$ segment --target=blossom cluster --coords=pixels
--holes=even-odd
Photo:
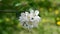
[[[40,11],[31,9],[29,10],[30,12],[31,13],[27,12],[21,13],[21,17],[20,15],[19,20],[21,24],[24,28],[28,28],[28,29],[36,27],[38,27],[38,23],[40,22],[41,18],[38,16],[39,12]]]

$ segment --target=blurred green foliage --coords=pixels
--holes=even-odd
[[[53,34],[57,33],[55,34],[60,34],[60,28],[59,30],[60,26],[56,26],[58,20],[59,22],[60,20],[60,13],[59,15],[60,11],[60,1],[59,3],[60,0],[1,0],[0,3],[0,34]],[[29,32],[27,30],[23,29],[21,25],[20,24],[19,20],[17,19],[20,13],[26,11],[28,11],[29,8],[38,9],[40,12],[39,16],[40,15],[42,19],[40,23],[38,28],[37,29],[33,29],[32,32],[33,33]],[[11,13],[10,11],[11,9]],[[59,23],[58,25],[60,25]],[[25,32],[26,30],[27,32]],[[17,17],[17,15],[18,15],[18,16]]]

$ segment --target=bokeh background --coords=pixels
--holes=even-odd
[[[60,0],[0,0],[0,34],[60,34]],[[29,8],[31,8],[39,10],[40,12],[39,16],[41,17],[41,22],[40,20],[39,27],[37,28],[33,28],[31,32],[28,32],[28,30],[23,28],[22,27],[20,24],[20,23],[18,19],[19,16],[21,12],[28,11]]]

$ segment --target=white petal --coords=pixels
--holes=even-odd
[[[21,13],[21,16],[25,16],[25,13]]]
[[[39,11],[37,10],[35,10],[35,15],[38,15],[39,13]]]
[[[37,23],[39,23],[41,19],[40,18],[39,16],[35,16],[34,19]]]
[[[26,16],[28,16],[30,14],[27,12],[25,12]]]

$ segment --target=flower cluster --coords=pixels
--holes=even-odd
[[[38,27],[38,24],[41,19],[38,15],[39,13],[39,11],[37,10],[34,11],[33,9],[28,10],[31,12],[29,13],[30,12],[21,13],[21,17],[20,15],[19,20],[21,24],[24,28],[28,28],[29,29],[34,27]]]

